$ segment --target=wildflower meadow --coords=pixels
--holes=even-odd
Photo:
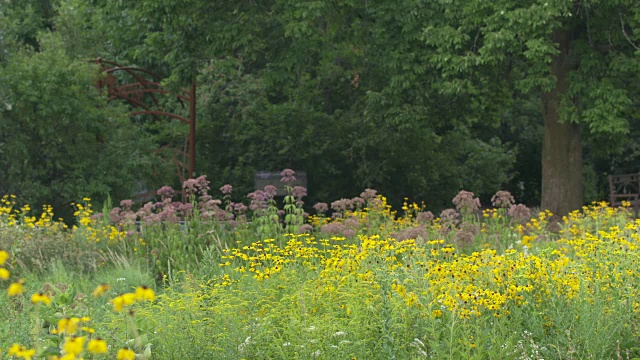
[[[594,203],[557,220],[549,211],[535,211],[515,202],[510,193],[499,191],[489,204],[481,204],[473,193],[462,191],[452,200],[452,208],[433,215],[426,206],[406,199],[401,209],[393,210],[384,196],[369,188],[353,198],[305,206],[306,189],[292,185],[296,173],[286,169],[281,176],[287,195],[278,197],[274,185],[247,195],[245,203],[232,202],[233,186],[212,190],[206,177],[188,180],[180,193],[166,186],[157,191],[157,199],[139,205],[130,199],[96,209],[89,198],[74,204],[75,224],[68,226],[47,206],[36,216],[14,196],[6,195],[0,201],[0,359],[497,359],[631,359],[640,358],[640,276],[640,221],[634,220],[628,207],[613,208],[604,203]]]

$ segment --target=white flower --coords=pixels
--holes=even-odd
[[[321,352],[322,351],[318,350],[314,352],[310,355],[313,357],[320,357],[321,353]]]
[[[420,339],[416,338],[410,344],[410,346],[415,347],[420,354],[426,358],[430,357],[426,351],[426,347],[422,341]]]
[[[284,347],[289,346],[291,346],[291,343],[289,342],[285,342],[283,345]]]
[[[313,331],[317,328],[315,326],[311,326],[307,329],[305,330],[307,331]]]
[[[238,346],[238,350],[239,352],[243,352],[246,347],[252,343],[251,338],[251,336],[250,336],[246,338],[245,341]]]
[[[334,332],[334,336],[344,336],[346,333],[342,331],[339,331],[335,333]]]

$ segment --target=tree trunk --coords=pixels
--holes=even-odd
[[[542,154],[542,196],[541,207],[561,216],[580,208],[583,204],[583,174],[582,151],[579,128],[577,124],[565,122],[560,123],[560,101],[567,92],[568,86],[567,76],[572,67],[570,61],[570,49],[571,35],[568,30],[558,29],[553,32],[553,41],[559,44],[559,54],[553,58],[551,65],[551,72],[557,79],[555,88],[542,96],[544,124],[544,134]]]

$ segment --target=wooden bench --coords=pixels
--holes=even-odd
[[[627,174],[625,175],[609,175],[610,201],[611,206],[621,206],[623,201],[630,203],[634,211],[634,215],[638,218],[638,213],[640,206],[640,174]]]

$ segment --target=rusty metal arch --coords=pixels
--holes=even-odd
[[[190,178],[195,177],[196,169],[196,87],[194,80],[188,89],[181,89],[181,93],[176,96],[176,100],[184,109],[187,105],[189,109],[189,118],[167,111],[163,109],[156,95],[161,94],[166,95],[171,93],[160,85],[162,77],[148,70],[130,66],[123,66],[115,62],[105,60],[100,57],[92,61],[99,65],[106,76],[98,81],[97,85],[99,89],[107,89],[109,102],[117,99],[124,100],[141,110],[132,111],[130,115],[152,115],[157,121],[162,117],[175,119],[189,125],[189,134],[184,143],[183,149],[179,150],[166,145],[157,150],[160,151],[168,149],[173,151],[173,161],[176,167],[176,171],[181,183]],[[125,72],[135,80],[131,83],[119,84],[117,79],[113,74],[119,72]],[[180,152],[183,160],[178,159]]]

